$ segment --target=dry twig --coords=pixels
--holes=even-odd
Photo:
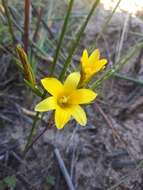
[[[57,160],[62,173],[68,186],[69,190],[75,190],[75,189],[72,182],[69,174],[63,160],[59,151],[57,147],[56,149],[55,147],[54,152]]]

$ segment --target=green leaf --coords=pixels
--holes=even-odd
[[[63,23],[63,28],[62,28],[59,40],[55,54],[53,64],[51,70],[51,74],[53,74],[56,64],[59,54],[63,39],[64,39],[64,37],[68,23],[70,14],[71,12],[74,0],[70,0],[66,16],[65,15],[64,25]]]
[[[15,188],[16,186],[16,177],[14,176],[6,176],[8,177],[4,178],[3,182],[4,180],[4,182],[7,186],[7,187],[11,188]]]
[[[113,16],[120,4],[122,0],[118,0],[116,5],[107,19],[103,25],[101,30],[99,34],[97,35],[96,40],[96,41],[101,37],[108,27],[108,25],[111,20]],[[93,51],[95,47],[92,47],[91,51]]]
[[[64,65],[59,78],[61,80],[63,79],[65,74],[67,70],[67,69],[71,63],[72,57],[78,45],[80,40],[87,25],[95,9],[98,5],[100,1],[101,0],[96,0],[93,5],[87,17],[81,26],[79,31],[76,36],[75,39],[72,44],[71,49],[67,58]]]
[[[55,177],[50,175],[46,178],[46,182],[51,185],[54,186],[55,184]]]
[[[38,96],[41,97],[43,97],[43,94],[38,87],[38,86],[35,85],[34,87],[28,80],[24,79],[25,84]]]

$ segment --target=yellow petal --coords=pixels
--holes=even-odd
[[[98,61],[94,64],[94,65],[92,69],[93,70],[93,74],[94,74],[100,71],[105,68],[106,63],[107,65],[107,60],[106,59],[102,59]]]
[[[36,111],[43,112],[55,109],[56,107],[56,101],[54,97],[51,97],[47,98],[36,105],[35,110]]]
[[[80,80],[80,73],[78,72],[74,72],[70,74],[67,78],[64,83],[64,86],[66,90],[72,90],[76,89]]]
[[[100,56],[100,52],[99,49],[97,49],[93,51],[89,58],[89,62],[90,64],[94,64],[98,59],[99,61]]]
[[[62,129],[66,123],[70,120],[71,114],[71,110],[69,109],[64,109],[60,107],[57,107],[56,111],[55,112],[55,122],[56,126],[58,129]]]
[[[88,53],[86,49],[83,51],[83,53],[81,58],[81,62],[83,67],[87,65],[88,63]]]
[[[75,107],[75,110],[73,114],[72,115],[75,119],[80,125],[85,126],[87,122],[87,118],[84,110],[82,109],[84,108],[80,108],[82,107],[78,105],[78,106]]]
[[[63,87],[62,83],[58,80],[55,78],[45,78],[41,80],[41,82],[43,86],[51,95],[56,96],[62,91]]]
[[[85,104],[89,103],[95,99],[97,95],[96,93],[91,90],[87,89],[81,89],[74,91],[71,95],[71,104]]]
[[[97,68],[98,71],[97,72],[105,68],[106,63],[107,65],[107,60],[106,59],[102,59],[98,61]]]

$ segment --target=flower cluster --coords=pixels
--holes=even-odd
[[[65,125],[71,118],[72,117],[81,125],[85,126],[87,122],[87,119],[86,114],[84,110],[81,106],[83,104],[87,104],[94,100],[96,98],[97,94],[91,90],[84,87],[91,79],[94,75],[94,74],[98,72],[104,68],[107,61],[106,59],[98,59],[100,58],[100,54],[99,50],[95,50],[88,58],[88,54],[87,50],[84,50],[81,59],[81,71],[79,72],[74,72],[72,73],[68,76],[63,84],[57,79],[56,78],[48,77],[41,80],[42,85],[45,89],[51,96],[45,99],[36,105],[35,110],[36,111],[41,112],[45,112],[51,110],[55,110],[55,124],[58,129],[62,129]]]

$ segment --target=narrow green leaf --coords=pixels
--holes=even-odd
[[[56,64],[56,63],[58,59],[59,54],[63,39],[64,39],[64,37],[68,23],[70,14],[71,12],[74,0],[70,0],[66,16],[65,17],[64,23],[62,28],[58,44],[57,43],[57,48],[55,52],[53,64],[51,70],[51,74],[53,74]]]
[[[94,43],[95,44],[92,44],[90,48],[89,47],[90,52],[94,51],[94,50],[96,47],[97,42],[100,38],[100,36],[101,38],[108,27],[108,25],[112,18],[117,9],[120,4],[122,0],[118,0],[117,4],[116,5],[109,16],[108,15],[107,19],[101,28],[101,30],[94,41],[93,39]]]
[[[99,4],[100,0],[96,0],[93,5],[86,19],[81,26],[79,31],[76,36],[74,42],[73,40],[73,45],[72,43],[71,49],[67,58],[64,65],[59,78],[61,80],[63,79],[68,67],[69,67],[69,66],[71,62],[72,57],[78,45],[82,35],[92,15],[94,11],[98,4]]]
[[[117,78],[125,80],[130,81],[139,85],[143,85],[143,80],[134,79],[134,78],[122,75],[118,73],[114,73],[113,77],[117,77]]]
[[[34,87],[28,80],[24,79],[25,84],[38,96],[42,98],[43,96],[43,94],[36,85]]]
[[[105,31],[106,30],[108,25],[112,18],[118,7],[122,0],[118,0],[118,1],[116,5],[111,13],[105,22],[98,36],[97,37],[96,42],[98,40]]]
[[[4,7],[6,16],[7,18],[9,29],[9,31],[13,40],[13,42],[14,44],[16,40],[14,32],[12,23],[10,13],[9,14],[8,1],[6,0],[2,0],[2,3]]]

